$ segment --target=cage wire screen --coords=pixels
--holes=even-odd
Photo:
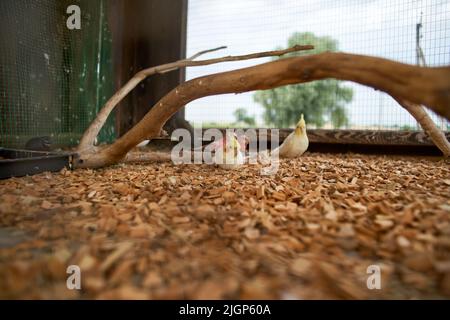
[[[111,60],[111,37],[106,16],[108,1],[70,0],[1,0],[0,5],[0,22],[2,33],[0,41],[0,145],[21,148],[30,137],[51,136],[56,145],[74,145],[100,108],[113,93],[113,68]],[[295,43],[314,44],[317,49],[303,54],[332,50],[383,57],[411,64],[437,66],[450,65],[450,1],[374,0],[370,1],[344,0],[247,0],[188,0],[187,56],[204,49],[225,45],[229,48],[208,56],[235,55],[286,47]],[[419,128],[415,120],[388,95],[354,83],[334,80],[324,80],[300,85],[282,87],[274,90],[207,97],[192,102],[186,108],[186,119],[196,126],[215,127],[292,127],[301,113],[305,113],[309,127],[379,130],[414,130]],[[265,59],[231,62],[187,69],[187,79],[253,65],[271,60]],[[66,29],[67,7],[72,4],[80,5],[82,18],[81,30]],[[115,137],[113,116],[100,132],[100,141],[112,141]],[[450,123],[432,113],[432,118],[441,129],[449,131]]]
[[[54,144],[64,146],[77,144],[81,135],[100,108],[113,92],[111,53],[111,38],[106,18],[106,8],[108,1],[72,0],[39,0],[35,1],[17,0],[1,0],[0,5],[0,21],[1,27],[0,50],[0,146],[21,148],[30,137],[43,136],[50,136]],[[66,21],[69,15],[66,11],[67,7],[74,4],[81,8],[81,30],[69,30],[66,26]],[[111,141],[114,137],[114,119],[109,119],[99,136],[100,141]]]
[[[364,1],[356,0],[247,0],[189,0],[188,17],[187,56],[199,51],[227,44],[228,48],[211,56],[235,55],[286,47],[299,41],[303,44],[315,44],[315,51],[332,50],[383,57],[405,63],[432,66],[450,65],[450,1],[426,0],[368,0]],[[364,86],[348,82],[327,80],[315,83],[284,87],[265,94],[258,92],[207,97],[190,103],[186,108],[186,118],[197,126],[210,127],[288,127],[294,125],[301,112],[305,112],[309,127],[379,130],[414,130],[419,129],[415,119],[386,94]],[[187,79],[262,63],[271,60],[267,58],[248,61],[231,62],[187,69]],[[432,113],[433,120],[442,130],[450,130],[449,123]]]

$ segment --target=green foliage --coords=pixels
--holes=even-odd
[[[255,125],[255,117],[253,116],[248,115],[247,110],[243,108],[239,108],[235,110],[234,115],[236,119],[237,124],[242,124],[247,125],[250,127],[256,126]]]
[[[400,128],[400,130],[405,131],[413,131],[417,129],[416,127],[409,125],[402,125]]]
[[[348,125],[348,118],[345,104],[351,101],[353,97],[353,93],[352,89],[341,85],[337,80],[331,79],[328,79],[302,84],[286,86],[264,91],[258,91],[254,96],[255,101],[263,106],[265,110],[263,116],[265,123],[279,127],[289,127],[295,124],[298,120],[302,112],[307,123],[314,124],[320,127],[324,125],[326,121],[331,121],[336,128]],[[296,44],[311,44],[316,47],[312,50],[288,54],[290,56],[298,56],[308,54],[314,54],[326,51],[336,51],[338,47],[337,41],[327,36],[321,37],[315,36],[313,33],[308,32],[304,33],[294,33],[288,40],[288,46],[290,47]]]

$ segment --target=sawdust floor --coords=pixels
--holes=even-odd
[[[330,299],[381,298],[450,298],[450,173],[448,160],[352,155],[308,154],[298,160],[283,160],[276,176],[261,176],[257,166],[246,166],[236,171],[226,171],[206,165],[175,166],[171,164],[121,165],[99,170],[62,171],[0,181],[0,298],[103,298],[122,299],[221,298]],[[81,269],[82,290],[67,290],[67,265],[78,265]],[[366,285],[371,264],[381,269],[381,290],[369,290]]]

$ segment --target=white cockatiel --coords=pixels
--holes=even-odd
[[[215,150],[214,159],[214,163],[220,167],[226,169],[235,169],[245,163],[245,158],[244,151],[245,153],[246,142],[245,138],[241,139],[238,138],[235,133],[231,133],[227,132],[225,137],[218,141],[213,143],[213,149]]]
[[[306,125],[303,114],[301,114],[301,118],[297,124],[295,129],[283,142],[280,146],[271,152],[271,156],[277,156],[280,158],[295,158],[301,156],[307,149],[309,145],[309,142],[306,131]]]

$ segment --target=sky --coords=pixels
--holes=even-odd
[[[224,45],[229,48],[202,57],[209,58],[271,50],[277,47],[287,47],[287,40],[293,32],[312,32],[319,36],[329,35],[339,42],[339,51],[383,57],[414,65],[416,61],[416,25],[421,19],[423,23],[421,45],[428,65],[433,66],[450,65],[450,0],[254,0],[189,0],[188,12],[187,57],[199,51]],[[354,99],[347,107],[351,128],[374,126],[379,127],[398,125],[416,125],[414,119],[387,95],[366,87],[349,82],[343,84],[354,89]],[[264,126],[262,118],[263,108],[253,101],[253,92],[248,93],[220,95],[199,99],[186,105],[186,119],[195,123],[210,122],[229,123],[235,120],[233,113],[237,108],[247,108],[250,114],[255,116],[259,126]],[[245,61],[229,62],[208,66],[187,68],[187,79],[192,79],[200,76],[249,66],[269,61],[270,57]],[[441,120],[434,116],[435,121],[441,125]]]

